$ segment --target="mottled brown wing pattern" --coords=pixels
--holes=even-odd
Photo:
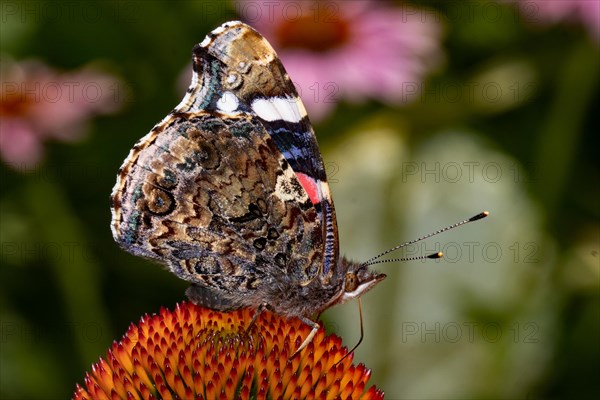
[[[129,252],[161,261],[175,274],[208,290],[206,303],[218,300],[229,308],[261,305],[260,299],[251,293],[273,284],[273,277],[283,275],[295,282],[310,282],[318,272],[322,261],[323,237],[317,213],[289,165],[263,127],[247,115],[224,118],[214,113],[198,112],[170,115],[135,146],[121,169],[113,194],[113,233],[119,244]]]

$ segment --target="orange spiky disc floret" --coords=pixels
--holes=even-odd
[[[86,375],[83,386],[77,384],[73,399],[190,399],[194,398],[215,399],[317,398],[330,399],[383,399],[383,392],[373,386],[365,390],[371,372],[363,364],[352,365],[352,354],[336,365],[348,352],[341,344],[341,339],[334,335],[326,336],[322,327],[307,347],[294,357],[290,358],[312,329],[297,319],[287,319],[268,312],[263,312],[249,331],[248,326],[255,312],[246,309],[228,313],[217,312],[184,302],[171,311],[163,308],[158,315],[144,316],[138,325],[132,324],[120,342],[113,343],[105,358],[101,358]]]

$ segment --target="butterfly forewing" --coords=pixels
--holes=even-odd
[[[339,254],[335,212],[322,159],[318,147],[315,135],[303,105],[292,82],[272,47],[259,33],[241,22],[229,22],[216,29],[201,43],[195,46],[193,52],[193,64],[194,76],[187,94],[176,110],[207,110],[225,112],[229,114],[246,113],[256,117],[265,128],[292,169],[314,205],[322,223],[322,233],[325,244],[325,257],[322,267],[323,278],[327,279],[333,274]]]

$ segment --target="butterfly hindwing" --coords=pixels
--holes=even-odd
[[[178,277],[209,288],[222,295],[220,302],[226,304],[229,295],[250,292],[271,284],[274,276],[283,274],[300,282],[314,279],[322,260],[322,231],[316,210],[286,161],[260,123],[247,116],[223,118],[212,113],[173,114],[158,126],[136,147],[122,168],[113,196],[113,232],[118,242],[130,252],[164,262]]]

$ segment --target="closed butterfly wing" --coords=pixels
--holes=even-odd
[[[282,315],[298,316],[319,311],[342,289],[340,279],[330,279],[337,261],[337,235],[334,212],[314,135],[295,91],[270,45],[252,29],[242,23],[230,23],[216,30],[194,49],[194,79],[182,103],[135,146],[121,168],[112,195],[112,231],[116,241],[129,252],[160,261],[178,276],[195,284],[189,294],[195,301],[210,307],[224,310],[247,306],[257,307],[267,304]],[[276,114],[286,118],[275,119]]]

